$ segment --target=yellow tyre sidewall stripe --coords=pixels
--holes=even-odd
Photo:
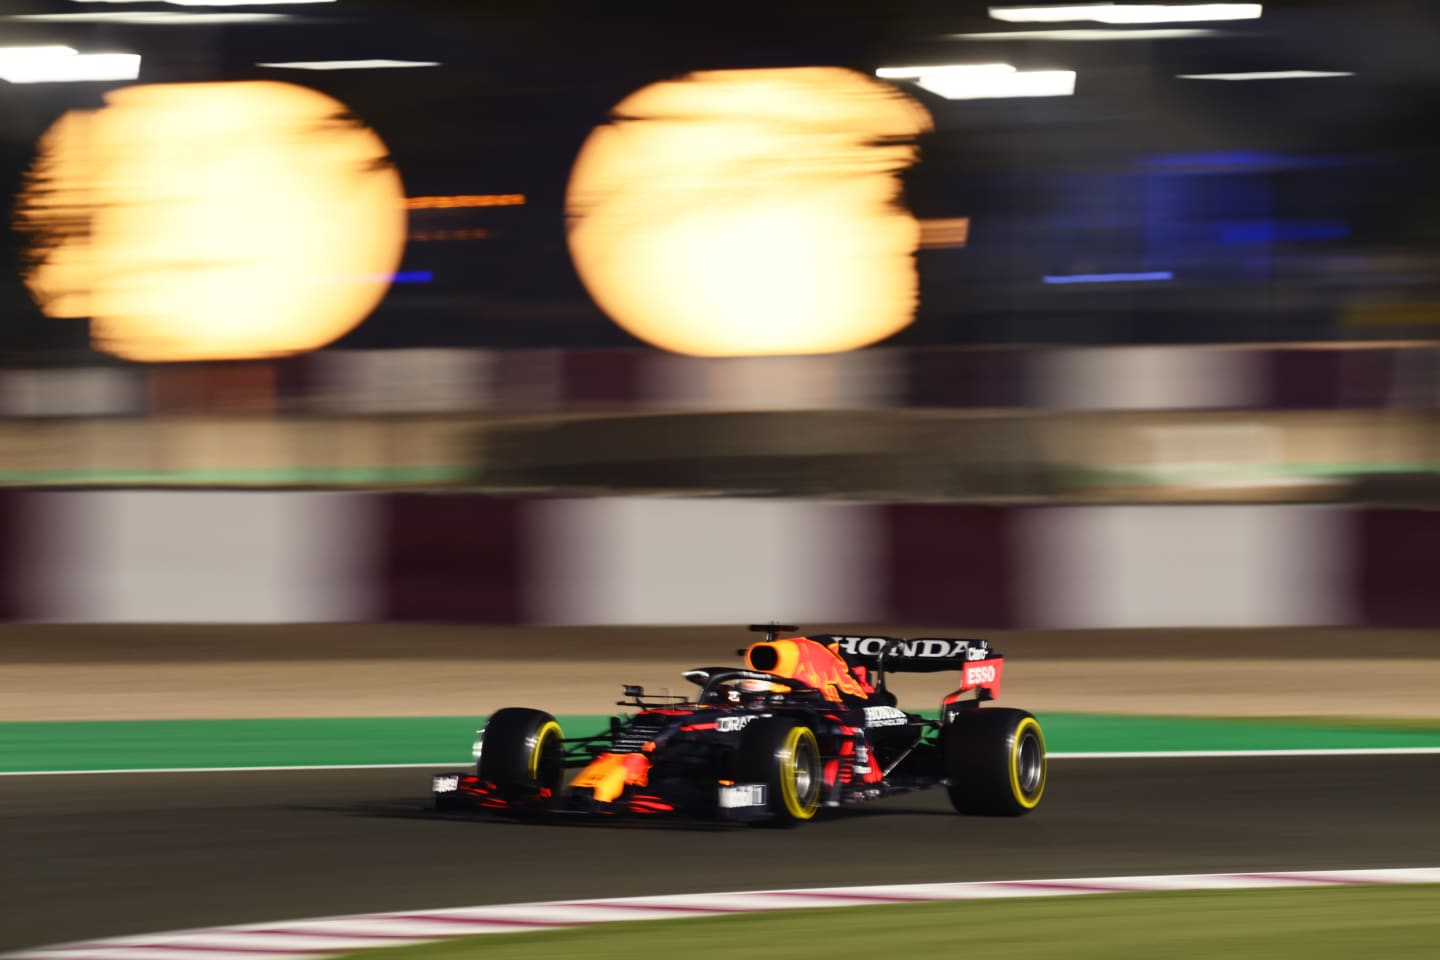
[[[808,740],[814,757],[819,758],[818,743],[813,732],[808,727],[796,726],[787,732],[782,748],[780,760],[780,788],[786,811],[797,820],[812,819],[818,809],[820,792],[812,783],[813,799],[808,806],[803,805],[796,786],[796,757],[800,743]],[[819,771],[815,769],[812,773],[812,782]]]
[[[543,724],[534,739],[528,762],[528,771],[531,781],[538,780],[540,762],[546,742],[552,736],[563,739],[563,734],[557,721],[551,720]]]
[[[1008,768],[1012,795],[1017,804],[1027,810],[1034,809],[1042,798],[1046,783],[1048,766],[1043,733],[1037,720],[1033,717],[1025,717],[1016,726],[1010,745]],[[1041,752],[1040,779],[1032,795],[1027,797],[1020,783],[1020,749],[1027,733],[1032,731],[1039,744]]]

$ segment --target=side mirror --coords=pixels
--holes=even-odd
[[[622,687],[624,696],[636,699],[643,697],[644,693],[644,688],[640,685],[624,684]]]

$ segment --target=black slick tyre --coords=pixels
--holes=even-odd
[[[476,776],[493,784],[506,800],[543,803],[556,797],[560,791],[564,774],[563,733],[556,719],[547,712],[528,708],[504,708],[491,715],[481,734]]]
[[[945,730],[943,740],[944,762],[950,800],[956,811],[963,814],[986,816],[1022,816],[1037,808],[1045,790],[1048,766],[1043,732],[1036,718],[1026,711],[1008,708],[982,708],[962,713]]]
[[[765,783],[767,809],[771,816],[768,825],[788,827],[812,819],[819,810],[823,775],[822,760],[817,738],[811,727],[789,717],[771,717],[756,720],[747,727],[742,737],[739,750],[737,781]]]

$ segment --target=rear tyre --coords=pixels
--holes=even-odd
[[[771,816],[770,825],[788,827],[812,819],[819,809],[822,785],[822,760],[817,738],[812,728],[789,717],[762,718],[750,724],[743,734],[740,746],[737,780],[765,783],[767,809]]]
[[[961,713],[945,730],[943,746],[945,774],[949,781],[948,793],[953,806],[958,813],[985,816],[1022,816],[1034,810],[1042,798],[1046,784],[1048,766],[1043,732],[1036,718],[1026,711],[1006,708],[988,708]]]
[[[559,794],[564,774],[563,731],[553,716],[543,711],[526,708],[506,708],[495,712],[482,730],[477,768],[478,777],[493,784],[503,798],[516,802],[547,803]]]

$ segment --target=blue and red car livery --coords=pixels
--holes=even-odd
[[[612,716],[606,731],[567,739],[553,715],[529,708],[511,707],[494,712],[476,740],[474,769],[434,775],[431,792],[437,808],[482,810],[511,815],[670,815],[790,825],[810,820],[822,810],[912,791],[944,787],[958,813],[1015,817],[1036,809],[1045,790],[1047,765],[1043,733],[1036,718],[1022,710],[989,706],[999,694],[1005,658],[981,639],[832,635],[790,636],[797,628],[770,624],[750,627],[766,636],[740,650],[741,665],[695,668],[683,675],[700,689],[692,696],[647,696],[641,687],[624,686],[626,714]],[[958,671],[957,689],[942,699],[935,717],[903,711],[886,683],[888,673]]]

